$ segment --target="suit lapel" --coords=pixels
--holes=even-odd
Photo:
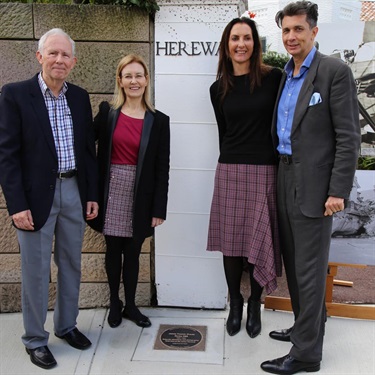
[[[321,59],[321,54],[317,50],[300,91],[297,101],[296,105],[296,109],[294,115],[292,127],[292,133],[295,131],[301,122],[308,108],[311,97],[314,91],[314,85],[313,83],[315,79],[317,72],[318,67]]]
[[[135,193],[137,192],[137,188],[144,161],[146,151],[149,141],[152,128],[154,121],[154,115],[150,111],[146,111],[143,126],[138,157],[137,170],[136,174],[135,189]]]
[[[53,136],[52,130],[48,113],[44,99],[38,81],[38,74],[31,80],[30,91],[30,99],[31,105],[36,115],[39,120],[38,123],[42,129],[42,131],[46,139],[47,143],[57,161],[57,154]]]
[[[108,115],[107,123],[108,127],[107,134],[109,135],[110,141],[112,144],[113,135],[117,122],[121,109],[121,107],[115,110],[111,108],[110,109]]]

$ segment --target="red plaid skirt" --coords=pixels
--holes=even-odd
[[[245,257],[249,263],[254,264],[254,278],[269,294],[277,288],[276,276],[281,276],[281,260],[277,219],[276,194],[277,165],[218,164],[215,177],[215,183],[210,216],[207,251],[220,251],[226,256]]]

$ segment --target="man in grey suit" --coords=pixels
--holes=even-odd
[[[293,374],[300,371],[320,371],[326,314],[325,305],[325,288],[333,214],[344,209],[344,202],[349,196],[352,186],[360,144],[359,114],[355,83],[350,68],[340,59],[326,56],[318,52],[314,46],[314,40],[318,31],[317,25],[318,11],[317,5],[307,1],[300,1],[288,4],[276,16],[276,22],[282,30],[282,37],[285,48],[292,57],[286,66],[280,88],[274,115],[273,132],[274,141],[280,158],[278,177],[278,207],[281,242],[283,258],[295,321],[293,327],[269,333],[271,338],[282,341],[292,341],[291,351],[286,356],[261,363],[261,368],[265,371],[277,374]]]
[[[49,334],[44,328],[47,314],[52,244],[54,239],[54,260],[57,267],[57,289],[54,322],[55,335],[77,349],[87,349],[92,343],[76,327],[81,271],[81,249],[86,220],[94,219],[98,214],[97,193],[97,170],[91,108],[88,93],[81,88],[64,81],[76,63],[74,43],[62,29],[52,29],[40,38],[36,56],[43,70],[28,80],[5,85],[0,96],[0,181],[13,223],[16,228],[21,254],[22,280],[22,308],[25,333],[21,338],[32,363],[47,370],[57,364],[47,345]]]

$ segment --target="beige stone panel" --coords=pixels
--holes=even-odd
[[[106,254],[82,254],[82,275],[81,282],[106,282],[107,278],[105,270],[105,263],[104,259]]]
[[[148,254],[141,254],[140,257],[140,261],[139,274],[138,281],[141,282],[150,282],[151,278],[150,277],[150,255]]]
[[[0,209],[5,208],[6,208],[6,203],[4,195],[2,190],[0,186]]]
[[[109,289],[107,283],[82,283],[80,288],[79,307],[81,309],[104,307],[109,307]],[[15,284],[0,284],[0,312],[17,312],[21,311],[21,283]],[[151,294],[151,285],[148,283],[139,283],[137,288],[136,301],[137,306],[150,306]],[[49,287],[49,292],[48,309],[53,310],[56,299],[56,284],[51,283]],[[119,295],[121,300],[124,301],[124,296],[123,287],[121,286]]]
[[[113,41],[143,41],[147,42],[149,39],[149,17],[147,13],[138,9],[127,10],[124,6],[100,5],[80,5],[34,4],[35,35],[38,39],[47,31],[52,28],[57,27],[64,29],[70,36],[74,40]]]
[[[16,283],[14,284],[0,284],[0,312],[3,313],[17,312],[21,311],[21,283]]]
[[[142,245],[141,252],[144,253],[150,253],[151,249],[151,247],[152,237],[147,237],[149,238],[146,238]]]
[[[112,98],[113,94],[112,93],[110,94],[91,94],[90,96],[90,100],[92,108],[93,117],[95,117],[99,110],[99,104],[104,101],[110,102]],[[113,84],[113,91],[114,89],[114,82]]]
[[[119,61],[124,56],[131,53],[140,54],[148,64],[150,60],[149,43],[122,43],[100,42],[95,43],[89,42],[76,42],[77,56],[77,64],[72,71],[68,80],[69,81],[84,88],[90,93],[112,94],[114,89],[116,69]]]
[[[37,42],[35,41],[0,40],[0,88],[7,83],[25,80],[30,78],[40,71],[40,65],[36,58]]]
[[[109,304],[109,289],[107,283],[82,283],[80,289],[79,308],[90,308],[107,307]]]
[[[151,287],[150,283],[138,283],[137,287],[136,298],[136,305],[139,306],[150,306],[151,296]]]
[[[21,267],[20,254],[0,254],[0,267],[1,271],[0,276],[0,283],[16,283],[21,282]]]
[[[9,39],[29,39],[33,38],[32,4],[0,3],[0,38]]]
[[[55,305],[56,299],[57,290],[57,286],[56,283],[50,283],[49,286],[49,293],[48,308],[49,310],[53,310]]]
[[[105,252],[106,249],[105,244],[104,237],[101,233],[97,232],[92,229],[87,225],[86,228],[82,247],[82,251],[85,252],[91,252],[89,253],[98,252]]]
[[[81,276],[81,283],[94,282],[106,282],[107,280],[104,264],[104,254],[90,253],[82,253],[81,266],[82,273]],[[51,258],[51,278],[52,282],[57,282],[57,267]]]
[[[135,53],[141,55],[149,63],[150,57],[149,44],[145,43],[97,43],[83,42],[76,44],[78,60],[77,64],[69,75],[67,81],[82,87],[91,93],[99,93],[112,95],[114,88],[116,68],[118,63],[122,57],[130,53]],[[40,71],[40,65],[35,56],[37,45],[37,41],[18,41],[0,40],[0,87],[7,83],[29,79]]]
[[[0,312],[19,312],[22,310],[21,305],[21,283],[14,283],[12,284],[0,284]],[[49,298],[48,309],[52,310],[54,307],[56,295],[56,286],[53,284],[49,284]]]
[[[82,283],[80,290],[80,297],[79,308],[85,308],[109,307],[109,289],[107,283]],[[136,298],[136,302],[137,306],[150,306],[151,296],[151,287],[150,283],[138,283],[137,287]],[[124,292],[122,282],[120,286],[119,296],[120,300],[125,301],[124,296]]]
[[[16,230],[11,223],[11,220],[8,213],[7,209],[0,209],[0,253],[19,253],[19,249],[18,242],[16,234]]]

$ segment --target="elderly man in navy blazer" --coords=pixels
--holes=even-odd
[[[320,370],[326,314],[325,305],[325,286],[328,263],[333,214],[344,209],[344,202],[349,196],[352,186],[360,143],[360,132],[358,103],[355,83],[350,68],[340,59],[326,56],[318,52],[314,46],[314,41],[317,31],[318,6],[308,1],[299,1],[288,5],[276,14],[276,22],[281,29],[284,46],[292,58],[286,65],[275,109],[273,129],[274,142],[280,157],[278,177],[278,210],[282,252],[294,316],[294,324],[291,328],[270,332],[271,338],[282,341],[291,341],[293,347],[286,356],[262,363],[261,368],[268,372],[278,374],[293,374],[300,371],[314,372]]]
[[[64,339],[72,346],[78,349],[86,349],[92,344],[76,327],[81,271],[81,249],[86,220],[94,219],[98,213],[97,194],[97,169],[91,107],[88,92],[65,81],[76,62],[74,41],[62,29],[52,29],[40,38],[36,56],[43,70],[29,80],[5,85],[0,96],[0,182],[13,223],[16,228],[21,253],[22,275],[22,308],[25,333],[21,338],[32,361],[37,366],[48,369],[57,364],[47,345],[49,334],[44,328],[47,314],[52,245],[54,239],[54,260],[57,267],[57,291],[54,315],[54,330],[57,337]]]

